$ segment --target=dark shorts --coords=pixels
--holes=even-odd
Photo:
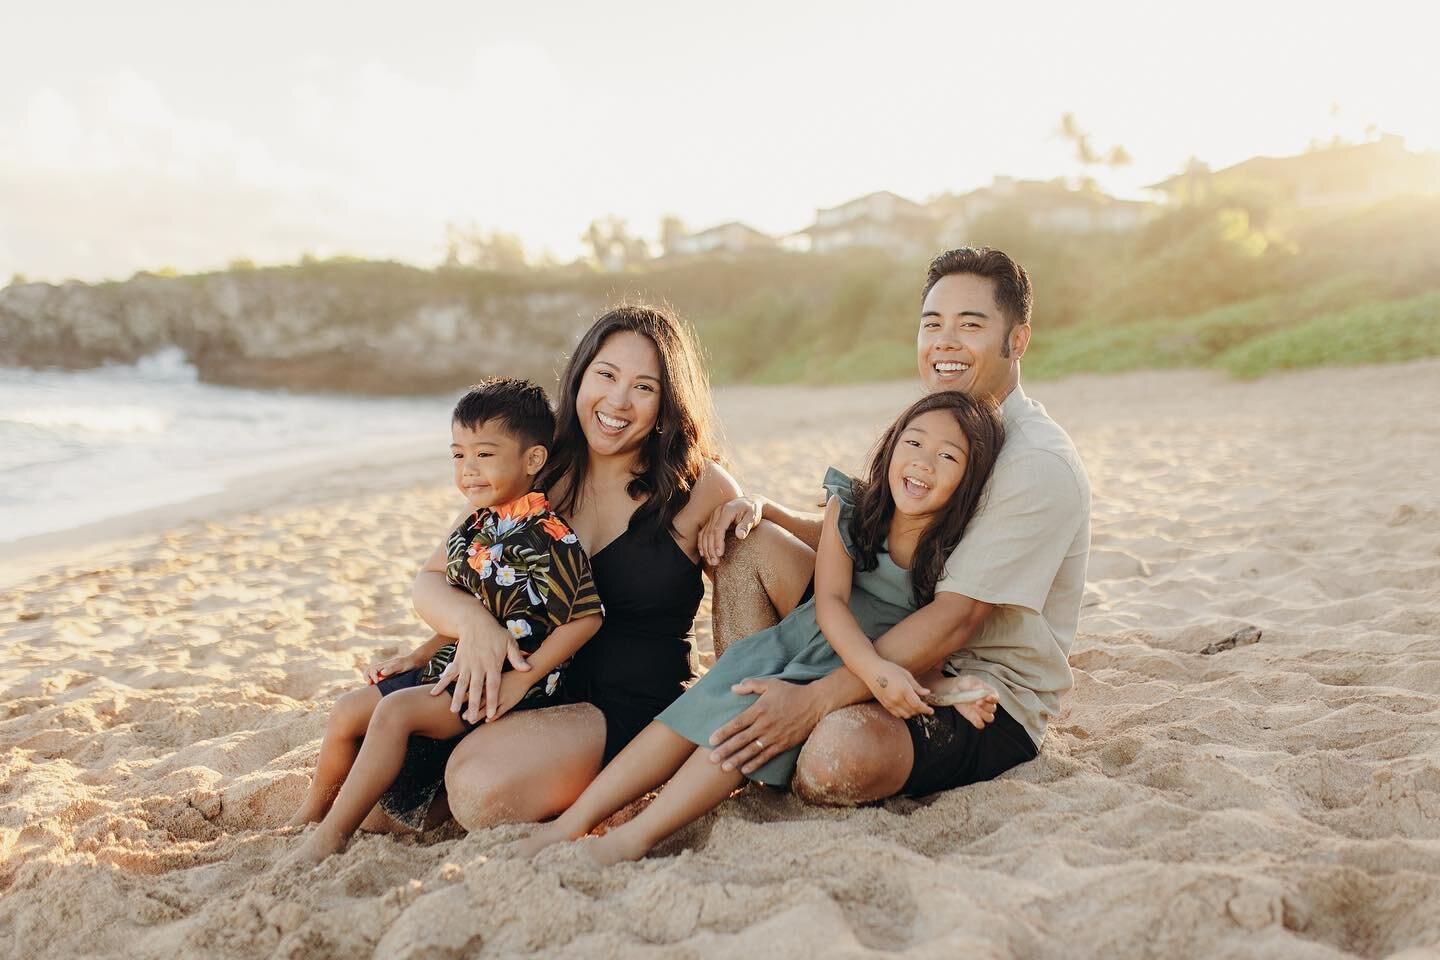
[[[419,668],[382,679],[376,685],[382,696],[398,691],[418,686],[428,686],[432,684],[423,680],[424,668]],[[511,712],[541,708],[567,702],[562,695],[563,684],[559,685],[552,695],[544,695],[543,686],[537,684],[528,695],[512,708]],[[469,722],[462,714],[457,717],[468,733],[483,723],[483,719],[475,723]],[[452,683],[448,689],[448,694],[453,695],[456,684]]]
[[[956,710],[950,707],[938,708],[933,716],[917,716],[906,721],[914,749],[914,759],[911,772],[899,794],[910,796],[922,796],[965,785],[989,780],[1019,764],[1033,759],[1039,753],[1025,729],[1001,707],[997,706],[994,722],[979,731]]]

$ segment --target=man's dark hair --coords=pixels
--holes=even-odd
[[[922,303],[936,283],[948,275],[969,274],[993,280],[995,301],[1007,320],[1005,346],[1003,356],[1009,356],[1009,335],[1016,325],[1030,323],[1033,304],[1033,291],[1029,277],[1025,270],[1004,252],[987,247],[962,247],[942,252],[930,262],[922,294]]]
[[[466,429],[474,430],[493,419],[499,421],[503,430],[515,437],[523,450],[537,445],[550,449],[555,431],[555,418],[543,388],[527,380],[495,376],[472,386],[455,406],[451,419]]]

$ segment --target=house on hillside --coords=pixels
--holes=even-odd
[[[1202,202],[1214,196],[1245,194],[1263,196],[1285,205],[1306,209],[1370,205],[1397,197],[1440,194],[1440,153],[1416,153],[1406,150],[1403,137],[1388,134],[1368,143],[1330,146],[1291,157],[1255,157],[1215,172],[1195,160],[1181,173],[1149,186],[1166,205],[1177,206]]]
[[[989,215],[1015,217],[1035,231],[1064,234],[1117,233],[1136,229],[1150,217],[1153,208],[1151,204],[1112,197],[1092,186],[1074,187],[1062,179],[1042,181],[996,177],[991,185],[962,195],[941,197],[930,204],[940,225],[942,244],[970,241],[976,224]]]
[[[925,206],[888,191],[880,191],[847,202],[836,207],[817,209],[815,223],[800,233],[808,238],[811,251],[821,253],[859,247],[883,248],[902,255],[926,251],[933,243],[934,220],[931,213]]]
[[[778,245],[775,238],[740,222],[728,222],[694,233],[685,233],[666,238],[665,255],[688,256],[714,254],[735,254],[753,250],[774,248]]]

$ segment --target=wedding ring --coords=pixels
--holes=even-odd
[[[756,738],[754,742],[755,746],[762,750],[764,749],[764,745],[760,739]]]

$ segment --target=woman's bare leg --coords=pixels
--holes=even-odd
[[[610,816],[657,787],[673,775],[696,749],[695,745],[657,720],[651,723],[607,765],[569,808],[555,820],[543,826],[519,845],[519,853],[529,856],[554,843],[579,838]]]
[[[483,725],[461,740],[446,766],[446,793],[455,820],[467,830],[477,830],[505,823],[537,822],[555,816],[573,803],[599,772],[604,751],[605,725],[603,715],[592,705],[582,703],[513,712],[493,723]]]
[[[727,771],[709,760],[710,749],[692,747],[690,755],[671,780],[639,815],[592,842],[586,851],[601,865],[640,858],[661,840],[713,809],[726,799],[746,778],[737,771]]]
[[[813,574],[815,562],[814,551],[796,537],[769,521],[762,521],[742,541],[731,538],[715,575],[712,607],[715,654],[718,658],[729,645],[775,624],[797,606]]]
[[[298,859],[317,862],[330,854],[341,850],[400,772],[410,736],[417,735],[443,740],[459,736],[465,729],[458,716],[449,710],[449,702],[431,695],[425,686],[400,691],[383,698],[372,714],[366,734],[353,766],[328,813],[297,854]]]
[[[353,765],[360,750],[360,744],[373,713],[382,698],[379,690],[373,685],[343,695],[332,709],[322,742],[315,772],[302,805],[287,825],[297,826],[319,821],[325,816]]]

